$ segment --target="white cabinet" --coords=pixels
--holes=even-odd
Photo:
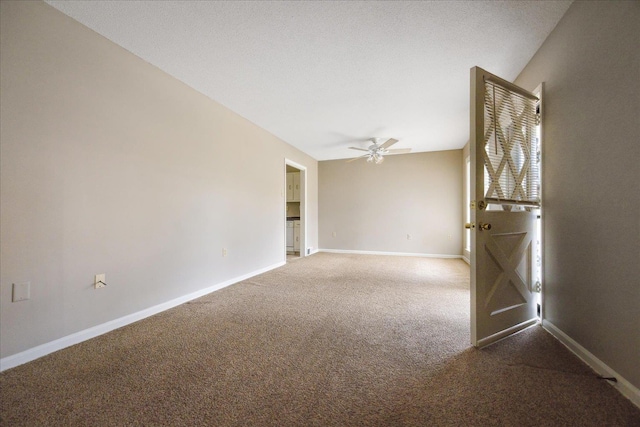
[[[293,220],[293,251],[296,252],[300,252],[300,222],[299,220],[295,220],[294,222]]]
[[[287,191],[286,200],[288,202],[300,202],[300,173],[296,172],[294,173],[287,173],[286,176]]]
[[[289,202],[293,201],[293,192],[294,184],[293,173],[287,173],[286,176],[286,187],[287,191],[286,196],[286,201]]]
[[[294,250],[294,221],[286,221],[286,248],[287,252],[293,252]]]
[[[300,220],[295,220],[293,221],[286,221],[286,248],[287,252],[300,252]]]
[[[294,173],[293,176],[293,200],[291,201],[298,202],[300,201],[300,173]]]

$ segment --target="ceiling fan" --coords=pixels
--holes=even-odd
[[[366,158],[367,162],[372,162],[379,164],[383,162],[385,155],[401,154],[410,152],[412,148],[398,149],[390,149],[388,148],[399,141],[397,139],[391,138],[379,145],[377,138],[371,138],[372,145],[371,145],[366,149],[355,147],[347,147],[350,149],[367,152],[368,153],[346,161],[351,162],[362,158]]]

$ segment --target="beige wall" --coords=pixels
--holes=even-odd
[[[348,164],[345,160],[319,161],[319,240],[321,249],[329,249],[451,255],[462,255],[462,175],[461,150],[446,151],[388,156],[382,164],[377,165],[360,160]],[[407,240],[407,234],[411,234],[411,240]],[[336,231],[336,238],[331,234]]]
[[[546,82],[545,93],[543,188],[544,208],[544,315],[546,319],[636,386],[640,387],[640,169],[640,56],[638,52],[640,28],[640,2],[575,2],[515,82],[531,91],[542,81]]]
[[[285,236],[284,161],[285,157],[307,168],[307,245],[317,249],[317,162],[289,145],[41,2],[1,2],[1,199],[0,356],[4,357],[284,261]],[[11,303],[12,283],[31,281],[31,300]],[[107,289],[97,291],[91,287],[96,273],[106,273]],[[229,249],[227,258],[221,257],[222,247]]]

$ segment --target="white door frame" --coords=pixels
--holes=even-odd
[[[283,206],[283,228],[284,242],[283,249],[285,262],[287,253],[286,248],[286,197],[287,185],[286,180],[287,166],[290,166],[300,170],[300,185],[301,189],[300,198],[300,257],[303,257],[307,255],[307,217],[306,213],[307,183],[307,179],[306,177],[307,171],[306,167],[292,160],[285,158],[284,161],[284,196],[285,202]]]
[[[545,320],[545,293],[544,289],[545,279],[545,238],[544,227],[545,225],[544,210],[545,190],[543,170],[545,162],[544,113],[545,104],[544,102],[545,82],[541,82],[532,92],[540,99],[539,106],[540,110],[539,114],[541,118],[539,128],[540,166],[539,175],[541,190],[540,194],[541,200],[541,205],[539,211],[540,219],[538,223],[540,235],[539,247],[540,259],[539,279],[540,285],[538,300],[541,309],[539,314],[541,322]]]

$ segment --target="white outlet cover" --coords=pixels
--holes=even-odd
[[[30,299],[30,282],[24,282],[20,283],[14,283],[13,286],[12,298],[12,302],[24,301]]]
[[[98,289],[106,287],[106,273],[101,273],[103,274],[99,274],[95,275],[94,285],[95,289]]]

